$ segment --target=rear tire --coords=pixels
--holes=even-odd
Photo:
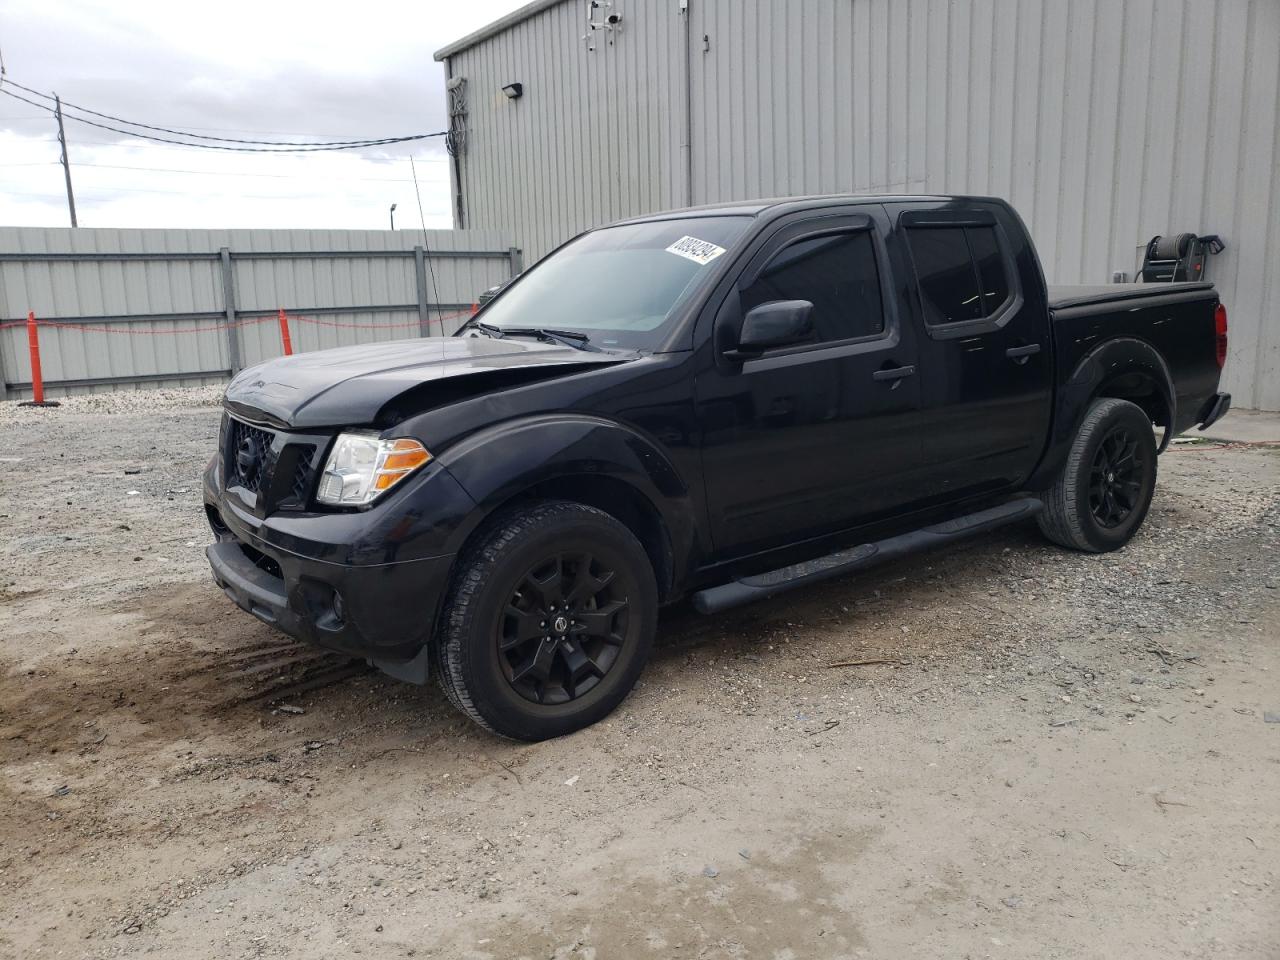
[[[1141,526],[1149,510],[1156,482],[1157,455],[1152,423],[1142,409],[1131,402],[1114,398],[1104,398],[1094,401],[1074,438],[1063,469],[1054,484],[1042,497],[1045,509],[1037,516],[1041,532],[1053,542],[1069,548],[1095,553],[1115,550],[1127,543]]]
[[[459,571],[446,598],[436,650],[437,677],[451,703],[487,730],[515,740],[538,741],[566,734],[592,724],[610,713],[631,691],[649,655],[655,633],[658,606],[656,580],[646,552],[628,528],[607,513],[578,503],[554,501],[522,506],[491,520],[459,559]]]

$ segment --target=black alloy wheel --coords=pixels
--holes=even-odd
[[[659,598],[653,564],[633,532],[616,518],[596,508],[568,501],[544,501],[514,505],[485,522],[459,557],[434,641],[436,673],[450,702],[487,730],[513,739],[535,741],[571,733],[603,718],[625,698],[636,682],[653,646]]]
[[[1089,501],[1091,513],[1100,526],[1110,529],[1118,528],[1138,506],[1143,486],[1145,464],[1138,442],[1125,427],[1117,427],[1104,436],[1095,453],[1090,474]]]
[[[601,682],[616,663],[625,638],[630,602],[617,573],[588,552],[572,554],[555,553],[528,570],[508,601],[499,626],[497,641],[505,679],[523,698],[537,704],[565,704],[586,694]]]
[[[1066,547],[1096,553],[1118,549],[1128,542],[1142,525],[1148,513],[1156,485],[1158,460],[1152,420],[1148,413],[1131,401],[1119,398],[1096,398],[1080,423],[1057,478],[1041,495],[1044,508],[1036,518],[1042,532],[1051,540]]]

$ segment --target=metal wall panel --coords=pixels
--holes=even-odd
[[[1135,272],[1139,246],[1155,234],[1189,230],[1223,235],[1229,250],[1211,262],[1211,273],[1231,314],[1231,349],[1224,382],[1241,406],[1280,410],[1280,4],[1270,0],[689,0],[692,184],[686,188],[683,157],[685,85],[682,0],[614,0],[624,29],[586,51],[586,2],[566,0],[450,56],[448,69],[468,82],[468,145],[460,163],[468,226],[511,232],[531,262],[582,229],[622,217],[690,203],[825,192],[977,193],[1008,197],[1020,211],[1038,244],[1050,282],[1108,282],[1113,271]],[[512,80],[525,83],[525,97],[509,102],[499,88]]]
[[[51,388],[51,395],[144,384],[149,386],[210,382],[233,365],[228,332],[217,327],[226,321],[220,248],[231,250],[234,308],[251,320],[280,308],[316,323],[292,322],[291,337],[295,352],[420,335],[415,247],[425,243],[422,231],[231,230],[140,230],[45,228],[0,228],[0,322],[22,321],[31,310],[41,319],[77,323],[79,327],[40,327],[42,370],[45,381],[122,381]],[[509,278],[515,262],[507,235],[492,231],[429,231],[426,235],[426,296],[432,333],[452,332],[460,322],[454,314],[486,289]],[[31,379],[26,329],[19,326],[0,330],[0,383],[27,383]],[[243,366],[281,354],[280,329],[275,321],[239,327],[235,333]],[[139,316],[190,314],[147,321]],[[94,259],[67,259],[64,254],[97,255]],[[116,254],[147,254],[134,259]]]
[[[611,45],[606,36],[596,37],[596,52],[587,51],[585,4],[574,2],[548,8],[484,43],[458,54],[451,66],[454,75],[466,78],[469,116],[463,175],[467,226],[483,224],[528,238],[540,256],[587,226],[644,211],[682,205],[685,201],[680,174],[680,135],[668,120],[683,107],[683,93],[679,18],[631,15],[636,3],[622,7],[626,23]],[[507,99],[500,87],[513,82],[523,83],[524,95],[518,100]]]

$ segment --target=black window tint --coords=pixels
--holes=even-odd
[[[775,255],[754,282],[740,293],[743,314],[759,304],[780,300],[807,300],[814,304],[813,316],[817,342],[837,341],[882,333],[885,325],[874,247],[870,231],[829,235],[800,241],[784,248]]]
[[[907,233],[928,323],[941,324],[980,319],[983,314],[974,268],[963,226],[908,229]]]
[[[976,262],[981,285],[981,292],[985,315],[990,316],[1009,299],[1010,288],[1003,257],[1000,252],[994,226],[966,228],[971,251]]]

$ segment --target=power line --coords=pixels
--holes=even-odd
[[[388,138],[322,146],[310,145],[285,145],[274,147],[231,146],[206,143],[193,143],[122,129],[67,113],[66,119],[138,139],[160,143],[200,149],[246,153],[294,153],[336,151],[388,145],[446,136],[447,131],[392,138]],[[45,106],[1,87],[0,93],[38,107]]]
[[[238,143],[257,143],[276,144],[272,146],[230,146],[220,143],[195,143],[142,133],[105,124],[65,112],[64,118],[97,128],[144,140],[167,144],[211,150],[248,153],[290,153],[335,151],[396,144],[446,136],[448,131],[355,141],[337,141],[325,144],[291,144],[268,141],[230,141]],[[53,114],[53,109],[0,86],[1,93]],[[168,130],[182,136],[194,137],[198,135]],[[7,80],[7,84],[25,90],[29,89]],[[133,124],[148,129],[167,129],[138,124]],[[47,95],[35,92],[39,97]],[[127,124],[132,122],[119,120]],[[229,138],[212,138],[222,140]]]
[[[185,131],[205,131],[232,132],[246,134],[268,134],[278,137],[332,138],[321,141],[328,143],[335,142],[358,141],[363,139],[352,134],[342,133],[323,132],[312,130],[303,131],[297,130],[283,131],[258,128],[235,128],[216,126],[189,126]],[[48,115],[42,114],[0,117],[0,122],[20,121],[25,122],[45,121]],[[289,145],[295,141],[280,141]],[[193,132],[188,135],[197,136]]]
[[[84,162],[78,162],[77,167],[148,172],[206,175],[220,177],[231,176],[281,179],[292,179],[307,178],[348,181],[399,183],[412,183],[410,178],[355,177],[331,174],[283,174],[244,172],[234,172],[172,168],[145,167]],[[428,182],[445,182],[440,178],[422,178]],[[44,164],[0,164],[2,166],[42,165]],[[55,161],[45,161],[50,164]]]
[[[141,140],[126,142],[118,138],[109,140],[77,137],[75,143],[80,146],[108,147],[122,149],[133,149],[146,148],[152,150],[167,150],[174,151],[207,149],[203,144],[170,144]],[[7,135],[20,138],[26,143],[57,143],[57,137],[38,137],[26,136],[15,131],[0,131],[0,136]],[[387,159],[404,160],[406,155]],[[66,119],[74,119],[68,115]],[[46,115],[46,120],[52,115]]]
[[[233,171],[201,170],[109,164],[80,161],[76,163],[77,168],[88,168],[155,173],[164,173],[198,175],[221,177],[245,177],[279,179],[313,179],[361,182],[401,183],[413,183],[411,178],[372,177],[351,177],[340,174],[293,173],[287,174]],[[41,167],[56,165],[61,161],[48,161],[20,162],[0,162],[0,168],[31,167]],[[432,178],[422,177],[423,182],[434,183],[445,182],[445,178]]]
[[[269,146],[347,147],[393,141],[420,139],[431,134],[397,138],[372,138],[294,143],[289,142],[218,137],[132,121],[77,105],[68,101],[62,101],[62,106],[128,126],[141,128],[188,138],[238,144]],[[23,85],[10,79],[5,79],[9,85],[49,101],[56,101],[58,96],[48,94]],[[69,118],[80,119],[70,114],[66,114]]]
[[[207,130],[223,132],[251,133],[269,134],[280,137],[312,137],[316,138],[329,137],[336,139],[327,142],[340,142],[336,138],[341,137],[358,140],[354,135],[312,131],[289,131],[267,130],[256,128],[236,128],[201,126],[194,126],[187,129],[192,131],[201,130]],[[48,119],[48,114],[42,114],[14,116],[0,116],[0,123],[15,122],[42,122]],[[286,144],[293,141],[281,141]]]

